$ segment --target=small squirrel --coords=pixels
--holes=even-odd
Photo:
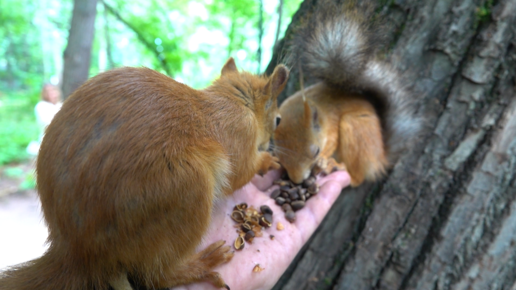
[[[275,154],[293,182],[299,183],[309,176],[312,169],[327,172],[337,169],[347,169],[351,177],[351,186],[358,186],[366,180],[372,181],[379,178],[409,144],[412,137],[416,136],[421,127],[421,119],[416,114],[413,98],[402,85],[401,77],[392,67],[375,59],[375,48],[380,35],[378,28],[367,16],[372,10],[371,3],[361,2],[361,7],[354,6],[353,1],[347,1],[339,7],[329,1],[320,2],[310,21],[296,33],[293,39],[290,59],[298,62],[301,66],[300,72],[306,72],[319,79],[319,82],[294,94],[283,102],[280,107],[281,122],[275,132]]]
[[[233,254],[223,240],[212,244],[198,254],[194,252],[208,229],[215,200],[223,198],[248,183],[256,173],[263,174],[270,169],[279,169],[279,162],[267,150],[277,123],[277,97],[287,82],[289,69],[279,64],[269,78],[239,71],[231,57],[222,69],[220,78],[205,90],[196,90],[148,68],[121,68],[102,73],[90,79],[70,96],[47,129],[37,161],[37,185],[45,220],[49,230],[49,249],[42,257],[11,268],[0,274],[0,290],[110,289],[127,290],[134,286],[156,289],[202,281],[210,282],[216,287],[229,289],[220,275],[211,269],[232,259]]]

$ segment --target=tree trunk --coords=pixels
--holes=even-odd
[[[68,43],[64,53],[64,66],[62,92],[65,99],[83,83],[88,80],[91,56],[91,49],[94,36],[96,11],[97,0],[74,0],[74,7],[68,39]]]
[[[415,76],[410,88],[418,102],[420,114],[425,117],[425,132],[411,151],[403,156],[382,182],[344,190],[323,223],[278,283],[274,289],[479,289],[516,289],[516,82],[516,0],[485,1],[481,0],[397,0],[376,9],[388,20],[385,32],[391,44],[387,48],[387,61],[393,63],[406,75]],[[295,25],[317,5],[317,0],[305,0],[287,30],[285,39],[291,39]],[[284,97],[299,89],[298,70],[294,67]],[[268,68],[269,73],[288,46],[288,41],[281,41]]]

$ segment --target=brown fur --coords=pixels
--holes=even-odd
[[[120,278],[125,279],[125,273],[140,285],[154,289],[207,280],[218,287],[225,287],[224,281],[212,268],[231,259],[229,248],[221,241],[196,254],[195,250],[208,227],[214,200],[228,195],[248,182],[256,173],[279,167],[276,159],[266,152],[275,124],[277,109],[276,99],[286,83],[289,71],[283,66],[278,66],[270,78],[237,71],[234,61],[230,59],[223,68],[222,75],[213,85],[202,91],[195,90],[152,70],[144,68],[122,68],[102,73],[88,81],[69,97],[48,128],[37,161],[37,183],[45,219],[49,229],[50,249],[40,258],[12,268],[0,275],[0,290],[59,289],[108,289],[110,282]]]

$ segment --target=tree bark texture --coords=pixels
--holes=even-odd
[[[74,6],[69,33],[67,46],[64,53],[64,62],[63,79],[62,92],[65,99],[83,83],[88,79],[91,57],[91,49],[94,36],[97,0],[74,0]]]
[[[386,18],[385,34],[390,43],[385,48],[387,62],[395,64],[407,79],[411,77],[410,88],[419,105],[419,112],[425,119],[425,129],[410,152],[406,152],[381,182],[344,190],[323,223],[277,284],[274,289],[407,289],[509,289],[516,290],[516,11],[516,0],[485,1],[481,0],[395,0],[378,6],[377,12]],[[298,23],[310,14],[317,5],[317,0],[306,0],[302,4],[274,54],[268,73],[281,60]],[[297,68],[292,68],[291,77],[282,98],[300,89]]]

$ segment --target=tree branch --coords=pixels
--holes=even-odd
[[[162,67],[165,71],[168,76],[172,76],[171,72],[165,59],[161,57],[159,52],[156,49],[153,43],[148,41],[140,31],[133,25],[126,20],[112,7],[103,0],[100,0],[103,4],[108,12],[116,18],[135,33],[140,42],[155,55]]]

